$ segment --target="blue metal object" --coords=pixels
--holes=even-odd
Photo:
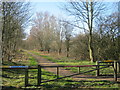
[[[28,68],[28,66],[8,66],[11,68]]]

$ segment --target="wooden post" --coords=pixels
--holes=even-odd
[[[42,70],[41,72],[41,67],[42,66],[38,65],[38,74],[37,81],[37,85],[40,86],[41,84],[41,76]]]
[[[80,73],[80,67],[78,67],[78,73]]]
[[[114,61],[114,80],[117,81],[117,63],[118,62]]]
[[[57,80],[59,77],[59,67],[57,67]]]
[[[96,66],[97,64],[96,69],[97,69],[96,72],[96,76],[99,76],[100,74],[99,65],[99,61],[96,61]]]
[[[120,61],[118,61],[117,64],[117,72],[120,73]]]
[[[26,68],[25,71],[25,87],[28,86],[28,68]]]

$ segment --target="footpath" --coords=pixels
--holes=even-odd
[[[79,74],[81,75],[76,75],[71,77],[72,79],[76,81],[85,80],[105,80],[114,81],[114,80],[113,76],[97,76],[99,77],[91,75],[87,75]],[[29,54],[31,54],[37,61],[40,65],[45,66],[56,66],[60,64],[54,63],[38,55],[32,54],[34,53],[29,52]],[[73,71],[67,70],[61,67],[59,70],[59,75],[62,76],[66,76],[71,75],[76,73],[71,72]],[[57,68],[44,68],[45,70],[51,72],[55,74],[57,74]],[[120,78],[118,78],[118,81],[120,81]]]

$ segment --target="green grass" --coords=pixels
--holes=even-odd
[[[31,51],[33,53],[37,55],[43,56],[42,57],[47,59],[60,65],[66,65],[64,66],[75,65],[97,65],[95,64],[97,63],[88,61],[82,60],[84,61],[80,60],[75,60],[65,57],[59,58],[61,59],[56,59],[56,58],[49,55],[50,56],[45,55],[41,55],[39,52]],[[100,74],[113,74],[114,73],[113,68],[114,67],[111,67],[103,69],[100,70]],[[97,67],[81,67],[80,70],[82,72],[86,72],[84,71],[94,69]],[[78,72],[78,68],[76,67],[67,67],[64,69],[68,69],[72,71],[77,73]],[[86,73],[84,74],[88,75],[95,75],[96,73],[96,71],[92,71],[94,72]],[[104,65],[106,64],[102,64],[100,65]]]
[[[34,60],[36,59],[31,56],[29,56],[29,66],[33,66],[34,64],[34,66],[38,64],[36,60]]]
[[[116,82],[106,81],[100,81],[102,80],[96,81],[92,79],[88,81],[83,80],[79,81],[74,81],[70,78],[67,78],[63,79],[58,79],[60,80],[44,83],[41,84],[40,88],[43,88],[45,90],[60,90],[64,88],[65,90],[81,88],[118,88],[118,84],[114,83]],[[25,88],[24,85],[24,77],[25,75],[24,70],[5,70],[1,71],[3,72],[3,78],[2,76],[3,82],[3,86],[6,87],[12,87],[21,88]],[[35,58],[34,58],[30,55],[26,53],[24,54],[30,58],[28,59],[18,63],[8,62],[4,62],[3,65],[11,66],[16,65],[25,65],[34,66],[38,64]],[[35,69],[31,69],[33,70],[29,70],[29,84],[34,85],[32,86],[26,87],[29,88],[39,88],[34,86],[35,85],[37,85],[37,70]],[[72,61],[74,62],[69,61],[68,57],[67,59],[67,63],[63,63],[64,59],[60,60],[63,62],[59,62],[53,58],[49,56],[46,56],[42,55],[43,57],[57,62],[62,65],[62,64],[65,65],[77,65],[82,64],[80,65],[87,64],[92,64],[92,63],[85,61],[77,63],[79,62],[74,63],[76,62]],[[46,72],[43,68],[42,70],[42,81],[51,80],[56,78],[56,75],[47,71]],[[70,70],[74,70],[78,71],[76,70],[78,69],[74,68]],[[35,53],[38,55],[39,55],[39,53]],[[83,70],[85,70],[84,68]],[[14,90],[13,88],[12,90]]]
[[[14,87],[19,88],[24,88],[24,78],[25,74],[24,72],[26,71],[19,69],[21,70],[16,70],[10,69],[12,70],[4,70],[2,71],[3,75],[2,80],[3,80],[3,84],[2,86],[10,88]],[[73,81],[72,80],[71,78],[66,78],[64,79],[63,79],[56,81],[45,83],[42,84],[42,88],[53,88],[54,86],[54,90],[56,88],[61,88],[59,87],[64,88],[67,86],[65,85],[69,85],[69,88],[71,84],[75,84],[79,82],[73,82],[69,83],[68,80],[71,81],[69,80]],[[7,62],[7,61],[3,63],[3,65],[8,66],[24,65],[34,66],[37,65],[37,61],[30,55],[26,54],[29,58],[29,60],[20,62],[18,63],[11,62]],[[29,88],[37,88],[33,85],[37,85],[37,70],[35,69],[33,70],[29,70],[29,84],[34,86],[26,87]],[[43,69],[42,70],[42,81],[50,80],[55,79],[56,79],[57,76],[55,74],[48,72]]]
[[[44,55],[38,52],[32,51],[31,52],[37,55],[43,56],[42,57],[47,59],[58,64],[63,65],[67,65],[65,66],[70,65],[93,65],[97,64],[93,62],[94,63],[87,61],[83,61],[70,59],[66,57],[61,57],[63,58],[55,59],[57,58],[49,55]],[[118,84],[111,81],[96,81],[93,79],[91,79],[91,80],[87,82],[88,81],[83,81],[79,82],[81,88],[82,87],[87,87],[102,88],[114,88],[118,87]],[[111,67],[103,69],[100,70],[100,74],[104,74],[102,75],[109,74],[113,74],[113,68]],[[80,70],[80,72],[84,72],[88,70],[95,69],[95,67],[81,67]],[[68,69],[74,72],[78,72],[78,68],[76,67],[67,67],[64,69]],[[92,71],[94,72],[86,73],[88,75],[95,75],[96,73],[96,71]],[[103,63],[102,65],[104,65]]]

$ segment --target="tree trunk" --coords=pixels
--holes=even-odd
[[[3,8],[2,12],[3,16],[2,21],[3,21],[2,28],[2,48],[1,46],[2,50],[2,61],[6,60],[5,59],[5,53],[6,55],[5,51],[4,40],[5,36],[4,38],[5,34],[5,19],[6,21],[5,14],[5,2],[2,3],[3,5],[2,4]]]
[[[89,40],[88,45],[89,49],[89,53],[90,61],[93,62],[94,62],[94,57],[93,53],[92,40],[92,34],[90,29]]]
[[[118,16],[118,54],[119,52],[118,56],[119,62],[120,60],[120,0],[118,3],[118,13],[119,11]]]
[[[61,54],[62,50],[62,40],[60,40],[59,52],[59,56]]]
[[[61,52],[61,48],[60,46],[58,53],[60,56]]]
[[[67,57],[69,57],[69,41],[67,41]]]
[[[69,57],[69,51],[67,47],[67,57]]]
[[[90,60],[91,62],[94,62],[94,53],[93,53],[93,45],[92,44],[94,42],[92,41],[92,30],[93,30],[93,2],[90,2],[90,12],[89,12],[89,9],[87,10],[88,11],[88,28],[89,28],[89,42],[88,42],[88,48],[89,48],[89,57],[90,57]],[[88,8],[89,8],[89,7]]]

